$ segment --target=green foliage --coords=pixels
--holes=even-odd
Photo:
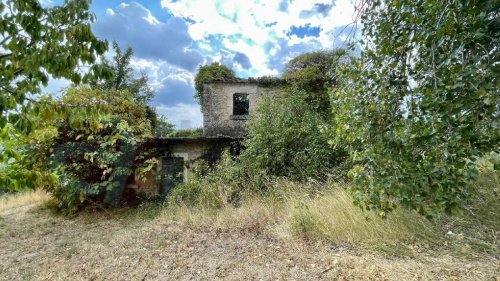
[[[133,49],[129,47],[123,52],[117,43],[113,41],[113,48],[115,55],[111,62],[105,59],[103,65],[112,70],[114,76],[94,82],[96,85],[104,90],[126,90],[133,95],[137,102],[147,104],[154,97],[154,93],[148,83],[148,77],[143,73],[139,78],[135,78],[130,62],[133,55]]]
[[[4,127],[7,121],[6,115],[18,115],[18,111],[10,111],[22,105],[30,106],[26,95],[40,93],[42,86],[46,86],[50,77],[57,78],[66,78],[76,83],[88,81],[95,77],[109,77],[111,74],[107,68],[99,64],[94,64],[98,56],[102,55],[107,49],[107,42],[99,40],[92,34],[90,24],[96,17],[89,11],[90,1],[80,0],[66,1],[64,5],[47,8],[43,8],[37,0],[17,1],[8,0],[0,3],[0,74],[0,128]],[[89,72],[82,74],[79,70],[80,64],[90,64]],[[24,130],[29,129],[19,122],[14,123],[10,123]]]
[[[133,166],[150,165],[155,165],[155,161],[144,151],[138,150],[139,143],[145,139],[152,136],[150,121],[146,118],[146,107],[142,104],[138,104],[133,95],[126,91],[92,89],[88,87],[70,88],[58,103],[68,111],[67,115],[59,116],[47,124],[57,130],[55,136],[44,141],[37,141],[30,143],[31,147],[45,147],[45,153],[39,156],[35,161],[48,163],[48,169],[58,175],[61,183],[51,186],[43,186],[56,198],[59,208],[71,212],[76,211],[78,207],[87,202],[103,202],[110,205],[117,205],[120,201],[127,178],[131,175]]]
[[[311,236],[317,228],[320,228],[318,219],[313,216],[310,211],[307,205],[302,202],[300,202],[296,208],[296,213],[292,216],[290,224],[291,232],[296,235],[304,237]]]
[[[283,76],[284,79],[298,80],[302,83],[320,83],[321,87],[324,81],[332,82],[333,81],[332,77],[328,75],[332,70],[347,53],[345,49],[336,49],[334,50],[327,50],[304,53],[292,59],[286,64]]]
[[[184,183],[175,187],[170,195],[168,199],[170,204],[194,206],[198,205],[211,208],[218,208],[229,205],[237,205],[246,194],[254,194],[265,191],[266,186],[269,182],[269,178],[263,173],[248,170],[247,167],[242,166],[238,159],[233,159],[227,150],[222,155],[221,159],[212,168],[208,168],[208,171],[201,169],[191,176],[188,183]],[[202,168],[207,166],[201,165]]]
[[[336,49],[332,50],[326,50],[304,53],[292,59],[287,63],[281,79],[303,90],[307,94],[306,101],[317,111],[322,113],[326,117],[331,115],[331,110],[330,99],[328,91],[336,85],[336,78],[330,74],[335,72],[337,65],[345,63],[349,58],[347,51],[343,49]]]
[[[155,137],[165,137],[169,135],[175,131],[175,126],[167,121],[166,117],[162,116],[161,116],[156,119],[157,121],[157,123],[153,127],[155,131]]]
[[[173,190],[168,199],[171,204],[200,205],[211,208],[220,208],[224,204],[236,203],[238,191],[241,190],[238,185],[238,180],[241,171],[229,154],[225,152],[212,171],[210,171],[204,175],[196,174],[192,175],[188,183],[180,184]]]
[[[353,180],[352,192],[356,200],[363,208],[377,210],[382,216],[400,205],[417,210],[422,214],[429,216],[442,211],[450,212],[462,206],[469,194],[467,183],[477,178],[478,173],[475,160],[486,153],[499,150],[499,111],[500,97],[498,80],[500,24],[498,17],[498,4],[491,1],[449,1],[400,0],[396,1],[368,1],[363,3],[361,16],[366,40],[360,42],[364,47],[361,57],[339,71],[340,87],[334,92],[335,126],[332,133],[335,137],[335,143],[347,143],[351,157],[357,164],[350,172]]]
[[[242,163],[253,169],[266,171],[271,176],[285,177],[295,180],[304,180],[308,178],[321,178],[334,167],[342,163],[346,155],[342,149],[333,149],[328,145],[329,137],[321,129],[329,123],[329,119],[324,117],[309,100],[309,93],[295,86],[288,88],[289,92],[282,96],[271,97],[263,101],[253,119],[248,123],[249,138],[245,143],[246,148],[241,155]]]
[[[204,84],[213,79],[228,79],[235,78],[234,71],[229,68],[228,67],[217,62],[212,63],[212,64],[199,67],[198,72],[195,78],[195,88],[196,92],[194,97],[198,102],[203,107],[203,84]]]
[[[132,95],[136,103],[146,107],[146,116],[148,120],[150,120],[152,128],[155,133],[155,136],[164,136],[173,131],[173,124],[168,123],[168,122],[164,116],[158,116],[156,109],[148,104],[154,96],[154,91],[150,86],[146,74],[142,73],[139,77],[135,77],[133,69],[131,66],[131,59],[133,55],[133,50],[130,46],[123,52],[117,43],[113,41],[113,49],[115,54],[111,62],[105,59],[104,58],[103,65],[112,70],[113,76],[93,81],[92,86],[97,87],[106,91],[113,90],[126,91]]]
[[[49,78],[66,78],[75,83],[86,82],[101,77],[105,78],[112,76],[111,70],[100,64],[94,64],[107,49],[107,42],[99,40],[92,34],[90,24],[96,19],[90,11],[90,1],[80,0],[66,1],[63,5],[44,8],[36,0],[18,1],[7,0],[0,3],[0,145],[0,187],[15,190],[38,186],[43,183],[49,185],[53,184],[58,180],[45,170],[43,166],[32,163],[32,155],[26,153],[27,146],[22,146],[36,138],[43,138],[44,134],[27,137],[39,124],[58,115],[65,114],[65,110],[57,105],[44,103],[45,97],[34,101],[33,96],[41,92],[42,87],[47,86]],[[80,66],[87,65],[86,72],[80,72]]]
[[[0,133],[4,135],[0,139],[0,194],[6,192],[15,192],[22,191],[27,188],[39,187],[43,185],[50,186],[56,185],[58,181],[57,176],[44,169],[43,163],[35,163],[32,161],[34,155],[26,154],[26,144],[30,142],[32,138],[24,134],[20,134],[9,125],[6,125]],[[37,131],[36,140],[44,140],[52,136],[54,132],[49,129]],[[37,153],[44,149],[43,147],[38,147],[31,152]]]
[[[173,130],[171,133],[166,136],[171,137],[201,137],[203,134],[203,128],[197,128],[193,129],[189,129],[177,130]]]

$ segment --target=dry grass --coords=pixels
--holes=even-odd
[[[486,173],[475,185],[478,194],[473,197],[473,203],[465,214],[456,216],[443,216],[431,222],[415,212],[403,209],[394,210],[385,220],[371,212],[364,212],[353,204],[352,197],[341,186],[331,183],[320,187],[318,183],[299,184],[287,181],[278,181],[273,188],[275,194],[264,197],[253,196],[243,200],[240,206],[227,205],[219,209],[206,208],[202,206],[171,205],[163,209],[160,218],[166,222],[185,226],[215,229],[234,230],[262,234],[292,243],[299,241],[312,241],[339,244],[361,245],[371,249],[380,250],[388,254],[402,256],[414,256],[420,252],[437,252],[461,256],[477,257],[486,253],[498,255],[499,251],[497,235],[500,231],[500,201],[498,197],[498,172]],[[467,212],[474,211],[472,215]]]
[[[285,181],[276,182],[275,197],[250,197],[243,201],[241,205],[236,207],[228,205],[220,209],[205,208],[201,206],[188,206],[184,205],[167,207],[163,212],[162,218],[170,222],[186,225],[246,230],[260,233],[264,232],[277,234],[283,238],[294,236],[323,239],[336,242],[371,242],[375,243],[399,240],[413,240],[416,235],[420,237],[432,237],[434,229],[428,221],[417,214],[406,210],[398,210],[384,220],[370,212],[364,212],[352,203],[352,197],[341,187],[329,186],[325,192],[311,196],[318,188],[317,183],[301,184]]]
[[[245,231],[260,234],[268,231],[280,223],[285,216],[283,206],[279,204],[268,202],[261,198],[253,198],[244,201],[242,205],[237,207],[231,206],[227,206],[221,209],[216,209],[204,208],[199,206],[195,207],[184,206],[170,206],[165,208],[162,212],[160,219],[168,223],[173,223],[187,226],[206,227],[214,229],[235,230]]]
[[[46,202],[50,199],[50,195],[42,190],[38,190],[34,191],[29,191],[21,193],[11,194],[0,196],[0,212],[6,210],[29,205],[37,205],[42,204]]]
[[[90,209],[71,218],[55,215],[45,208],[38,207],[48,200],[48,195],[39,191],[5,196],[0,199],[0,280],[64,280],[113,279],[130,280],[255,279],[270,280],[283,279],[306,280],[316,279],[331,280],[500,280],[499,246],[497,237],[500,232],[499,179],[497,172],[488,172],[474,185],[476,192],[473,202],[464,214],[450,217],[445,216],[431,223],[411,211],[397,210],[384,220],[371,213],[363,212],[353,204],[349,194],[334,184],[320,187],[318,183],[301,184],[285,181],[275,182],[275,193],[265,197],[253,196],[243,200],[240,206],[226,205],[219,209],[191,206],[145,204],[137,208],[125,208],[97,212]]]
[[[364,212],[358,207],[353,204],[352,197],[343,189],[337,188],[322,195],[314,198],[290,201],[287,219],[289,227],[291,233],[333,241],[377,243],[400,241],[404,242],[409,241],[414,241],[417,236],[421,238],[425,237],[431,238],[435,230],[431,223],[417,214],[413,212],[405,210],[398,210],[391,214],[387,219],[383,219],[371,212]]]

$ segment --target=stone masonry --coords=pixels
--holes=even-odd
[[[277,88],[264,86],[256,80],[236,79],[231,80],[213,81],[204,85],[204,103],[202,108],[204,121],[203,126],[203,135],[206,137],[218,137],[222,136],[236,138],[244,138],[246,135],[246,122],[255,112],[256,107],[264,97],[277,94],[278,92]],[[234,115],[234,94],[244,94],[248,97],[249,111],[249,115]]]

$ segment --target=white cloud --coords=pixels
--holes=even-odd
[[[188,70],[194,71],[199,64],[203,62],[203,57],[196,51],[191,48],[193,41],[188,32],[188,28],[187,24],[183,19],[172,17],[163,22],[161,22],[153,16],[150,10],[136,2],[131,2],[130,4],[122,3],[113,10],[113,14],[108,13],[93,25],[93,31],[97,36],[116,41],[123,47],[131,46],[134,50],[136,57],[153,60],[161,60]]]
[[[123,3],[117,6],[105,9],[105,14],[92,26],[98,36],[119,42],[122,48],[133,47],[135,52],[131,65],[137,73],[147,73],[151,85],[156,93],[153,103],[160,114],[165,115],[171,123],[180,126],[182,120],[191,120],[191,127],[201,127],[203,120],[199,105],[194,104],[194,76],[198,65],[216,61],[229,65],[242,77],[252,76],[277,75],[287,61],[302,52],[333,47],[336,40],[344,41],[347,36],[343,27],[351,23],[355,12],[352,0],[183,0],[162,0],[160,5],[171,13],[174,17],[158,20],[149,9],[137,2]],[[320,27],[319,37],[301,37],[287,34],[292,26],[300,26]],[[57,80],[51,79],[45,91],[54,93],[71,82],[63,79]],[[42,0],[44,5],[53,5],[54,0]]]
[[[156,108],[158,113],[166,117],[169,122],[175,125],[179,128],[181,124],[181,121],[185,120],[189,120],[192,128],[201,127],[203,126],[203,119],[199,104],[188,104],[180,103],[173,106],[157,106]]]
[[[273,55],[280,54],[280,49],[297,45],[304,46],[312,43],[315,47],[327,49],[333,47],[334,36],[333,32],[335,28],[351,23],[355,12],[353,0],[295,0],[288,2],[287,11],[280,10],[284,0],[249,1],[217,0],[185,0],[181,1],[167,0],[162,0],[160,5],[177,17],[189,19],[188,30],[190,36],[202,46],[206,46],[210,36],[216,34],[223,35],[222,43],[223,48],[230,51],[244,53],[249,57],[255,73],[259,76],[264,75],[278,75],[278,70],[269,65]],[[319,37],[311,43],[311,37],[301,38],[294,35],[290,37],[287,34],[292,26],[303,26],[307,24],[313,27],[320,27]],[[212,49],[207,51],[211,57],[220,60],[224,55],[219,53],[211,45]],[[283,39],[287,42],[287,46],[282,46]]]

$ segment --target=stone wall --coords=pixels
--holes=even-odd
[[[204,127],[204,136],[214,137],[223,136],[238,138],[242,138],[246,136],[246,122],[255,114],[255,110],[260,101],[265,97],[270,95],[274,95],[279,92],[279,88],[267,87],[261,86],[258,82],[254,81],[238,80],[236,81],[215,81],[204,85],[204,103],[203,107]],[[249,104],[249,111],[251,113],[247,116],[245,115],[233,116],[233,95],[236,93],[248,94]]]

